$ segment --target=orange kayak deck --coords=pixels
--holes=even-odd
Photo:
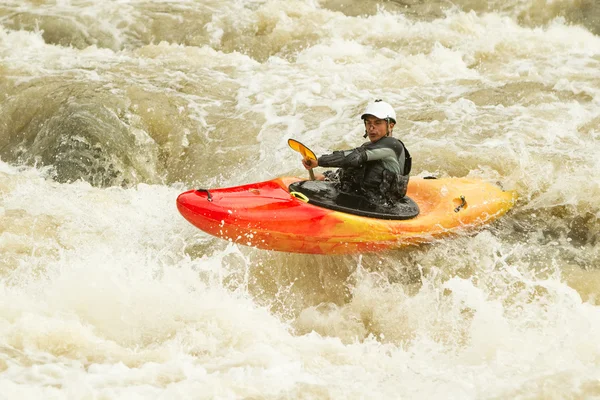
[[[177,207],[182,216],[198,228],[212,235],[238,243],[263,249],[287,252],[319,254],[345,254],[377,251],[433,241],[438,238],[472,230],[491,222],[506,213],[516,202],[516,193],[504,190],[483,180],[461,178],[424,179],[410,178],[407,195],[419,205],[420,213],[416,218],[405,220],[384,220],[354,215],[315,206],[290,195],[288,185],[302,179],[291,177],[282,177],[273,180],[234,187],[204,190],[191,190],[178,195]]]

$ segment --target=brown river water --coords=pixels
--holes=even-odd
[[[0,5],[0,399],[600,399],[600,4],[594,0],[408,0],[404,1],[346,0],[1,0]],[[381,97],[395,106],[399,118],[393,133],[412,151],[414,176],[464,176],[496,182],[520,197],[512,212],[482,230],[428,245],[377,254],[342,256],[313,256],[264,251],[233,244],[198,231],[179,215],[174,204],[178,193],[194,187],[224,187],[270,179],[282,175],[306,175],[298,155],[287,147],[287,138],[297,138],[320,154],[362,144],[361,113],[367,103]]]

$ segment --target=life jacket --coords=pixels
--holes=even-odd
[[[400,139],[386,136],[374,143],[368,142],[363,144],[360,149],[365,151],[386,148],[391,148],[395,153],[399,168],[389,168],[390,160],[380,159],[371,161],[367,161],[360,166],[339,169],[340,189],[345,192],[362,195],[371,201],[380,204],[387,204],[391,205],[403,198],[406,194],[412,163],[412,157]]]

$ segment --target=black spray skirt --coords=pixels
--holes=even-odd
[[[290,192],[300,193],[308,199],[308,203],[317,206],[355,215],[388,220],[402,220],[414,218],[419,214],[419,207],[413,200],[406,196],[391,206],[379,204],[363,196],[344,192],[339,189],[339,183],[327,181],[302,181],[291,184],[289,187]]]

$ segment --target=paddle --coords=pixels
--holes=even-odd
[[[298,152],[302,155],[304,160],[312,159],[317,161],[317,158],[314,152],[298,141],[292,139],[288,139],[288,145],[294,150]],[[315,180],[313,169],[309,169],[310,179]]]

